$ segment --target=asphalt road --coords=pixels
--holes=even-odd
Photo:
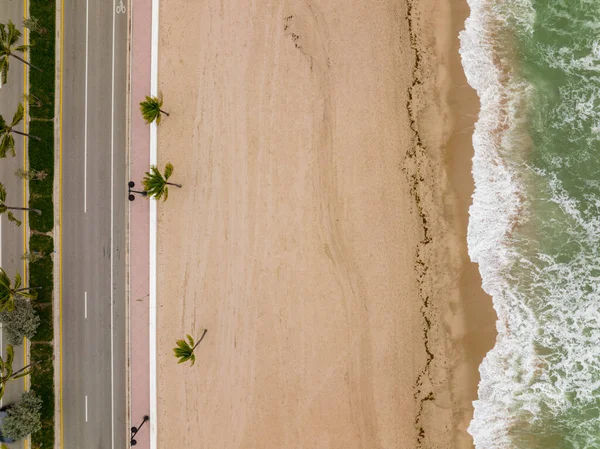
[[[117,0],[64,0],[64,21],[62,186],[62,307],[63,439],[65,449],[119,449],[128,447],[128,433],[126,426],[125,254],[125,217],[126,195],[125,154],[126,132],[126,89],[127,13],[116,13]]]
[[[23,212],[15,211],[14,213],[23,223],[22,227],[17,227],[8,221],[4,214],[0,219],[0,265],[12,278],[17,272],[25,277],[24,264],[21,256],[25,253],[24,242],[24,233],[27,229]],[[7,204],[10,206],[25,207],[24,182],[15,175],[15,171],[24,166],[24,138],[15,135],[16,147],[16,156],[0,160],[0,180],[4,185],[7,191]],[[18,104],[23,101],[24,83],[24,65],[16,59],[11,58],[7,84],[0,88],[0,113],[7,122],[11,121]],[[14,0],[9,2],[0,2],[0,19],[4,23],[11,19],[22,31],[21,23],[23,16],[23,1]],[[17,402],[24,390],[25,384],[23,380],[18,380],[8,384],[1,404],[5,405]],[[15,347],[15,360],[13,366],[17,370],[23,366],[24,354],[23,346]],[[3,357],[5,355],[6,339],[2,336],[0,342]],[[23,441],[11,445],[11,447],[19,448],[23,447]],[[17,129],[23,132],[23,126],[21,125]]]

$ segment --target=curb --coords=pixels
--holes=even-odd
[[[55,64],[55,107],[54,138],[54,184],[53,188],[54,204],[54,227],[53,231],[55,256],[53,258],[54,265],[53,276],[53,300],[52,304],[53,318],[54,382],[55,405],[54,422],[54,443],[56,449],[62,448],[62,436],[61,432],[62,424],[62,391],[62,345],[61,286],[62,266],[60,262],[62,258],[62,225],[61,221],[62,209],[61,187],[62,171],[62,157],[61,153],[62,137],[61,131],[62,127],[61,117],[62,101],[62,55],[63,47],[62,36],[64,1],[56,1]]]
[[[126,362],[126,435],[129,435],[132,424],[132,377],[131,354],[131,252],[130,244],[131,234],[131,219],[130,204],[125,209],[125,263],[126,269],[125,288],[125,340],[127,357]],[[131,124],[132,98],[132,42],[133,0],[128,0],[127,3],[127,70],[126,105],[126,142],[125,146],[126,152],[126,163],[127,179],[131,179],[131,140],[132,128]]]
[[[150,201],[150,233],[149,244],[150,248],[149,259],[150,270],[149,277],[149,315],[150,351],[149,358],[150,380],[150,449],[157,449],[157,435],[158,431],[157,420],[157,350],[156,341],[157,319],[157,201]],[[151,68],[151,77],[150,90],[152,96],[158,96],[158,45],[159,23],[160,0],[152,0]],[[154,121],[151,125],[150,144],[150,165],[157,165],[157,126]]]

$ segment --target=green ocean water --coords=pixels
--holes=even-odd
[[[476,188],[470,213],[468,244],[471,258],[479,264],[485,290],[492,295],[499,319],[497,344],[480,365],[481,381],[473,420],[469,428],[477,448],[600,448],[600,1],[580,0],[470,0],[471,14],[461,35],[461,54],[468,81],[478,92],[482,105],[473,140],[475,151],[473,167]]]

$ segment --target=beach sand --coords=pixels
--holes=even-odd
[[[409,3],[393,1],[193,1],[161,0],[159,86],[170,114],[159,127],[159,166],[171,161],[176,168],[172,179],[183,184],[183,189],[171,188],[168,201],[159,205],[158,351],[159,447],[222,449],[428,448],[473,447],[466,431],[478,380],[477,366],[494,341],[494,317],[490,299],[482,293],[476,267],[467,260],[465,236],[472,185],[470,170],[472,124],[477,112],[477,98],[465,82],[457,52],[457,34],[468,11],[465,5],[431,0]],[[171,352],[176,340],[188,333],[199,336],[205,327],[209,333],[196,351],[196,365],[178,365]]]

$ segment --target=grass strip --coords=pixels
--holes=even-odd
[[[43,31],[42,33],[33,32],[29,34],[31,47],[30,62],[34,65],[42,69],[42,73],[32,68],[30,71],[30,93],[39,99],[42,103],[40,107],[34,107],[30,108],[30,117],[37,118],[52,119],[54,116],[55,74],[55,22],[56,4],[54,0],[31,0],[30,5],[30,17],[36,18]]]
[[[36,312],[40,319],[40,323],[36,331],[36,333],[31,340],[33,342],[52,342],[53,338],[53,320],[52,305],[42,305],[34,304],[34,308]]]
[[[33,180],[29,182],[29,189],[30,193],[29,202],[29,206],[42,211],[39,215],[33,212],[29,214],[31,230],[44,233],[52,231],[54,223],[53,218],[53,191],[54,169],[54,126],[52,121],[36,121],[34,120],[30,122],[30,130],[31,134],[40,137],[41,141],[30,139],[29,144],[29,162],[30,168],[46,174],[45,178],[41,180]]]
[[[34,306],[41,304],[51,304],[53,296],[53,261],[52,257],[53,249],[53,237],[39,234],[32,234],[30,237],[30,253],[39,253],[43,256],[39,259],[29,263],[29,281],[31,286],[42,287],[37,292],[37,298],[33,301]]]
[[[52,232],[54,227],[53,198],[54,168],[54,129],[55,89],[55,36],[56,4],[55,0],[30,0],[29,15],[37,20],[43,32],[29,32],[31,48],[29,62],[43,70],[29,69],[29,93],[39,101],[39,105],[30,101],[29,115],[31,119],[29,129],[31,134],[40,137],[41,141],[29,139],[28,155],[30,168],[46,174],[43,180],[29,180],[29,206],[41,210],[43,214],[30,213],[30,252],[37,252],[44,254],[42,258],[30,264],[29,275],[29,285],[43,287],[38,292],[38,297],[33,303],[41,321],[30,347],[30,357],[32,362],[39,362],[31,376],[31,387],[43,401],[42,410],[42,429],[31,436],[32,449],[40,448],[47,449],[54,448],[54,410],[53,325],[52,303],[53,297],[53,262],[52,255],[54,248],[53,237],[43,234]]]
[[[39,362],[31,376],[31,389],[43,400],[41,413],[42,419],[42,429],[31,436],[32,449],[37,448],[50,448],[54,447],[54,390],[53,367],[53,345],[46,343],[32,343],[30,354],[31,362]]]

